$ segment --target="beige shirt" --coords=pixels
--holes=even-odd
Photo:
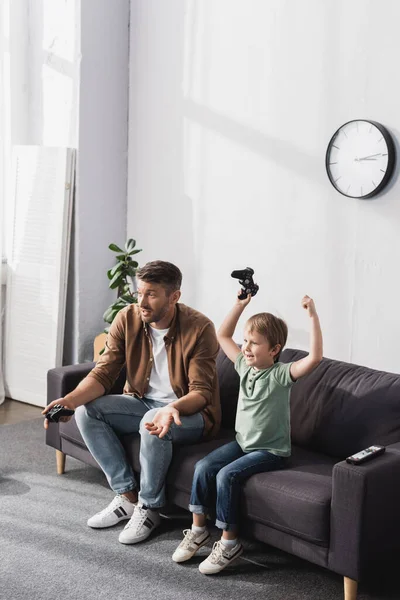
[[[172,388],[179,399],[191,391],[195,391],[204,397],[207,404],[201,412],[204,419],[204,437],[214,436],[219,430],[221,415],[218,380],[216,370],[216,359],[219,348],[213,323],[201,313],[181,303],[177,303],[174,317],[167,334],[164,339],[168,359],[169,375]],[[111,325],[107,338],[104,352],[88,376],[96,379],[105,389],[105,394],[109,393],[122,368],[126,365],[126,381],[123,393],[141,398],[145,396],[149,384],[153,361],[152,347],[148,325],[142,321],[138,305],[132,304],[119,312]]]

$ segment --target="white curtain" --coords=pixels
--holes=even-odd
[[[3,363],[4,298],[5,290],[3,283],[5,276],[4,272],[6,265],[3,261],[6,255],[6,246],[4,236],[6,230],[5,223],[5,201],[9,179],[10,157],[10,69],[9,10],[9,0],[0,0],[0,404],[4,402],[5,396],[4,388]]]

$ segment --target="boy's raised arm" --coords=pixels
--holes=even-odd
[[[306,309],[311,320],[310,339],[310,351],[308,356],[293,363],[290,368],[290,374],[292,379],[296,380],[309,373],[321,362],[323,355],[323,346],[322,335],[318,315],[316,311],[314,301],[307,295],[302,298],[302,307]]]
[[[221,347],[229,359],[233,362],[235,362],[237,357],[241,352],[237,345],[233,340],[233,335],[238,321],[244,309],[249,303],[251,299],[251,293],[244,300],[240,300],[237,298],[236,302],[226,317],[218,330],[217,335],[218,341]],[[241,293],[241,289],[239,293]]]

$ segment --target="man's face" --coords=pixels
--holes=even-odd
[[[167,317],[172,317],[175,305],[180,296],[180,292],[173,292],[168,296],[167,291],[162,284],[145,282],[137,279],[138,303],[141,313],[142,320],[147,323],[157,323]]]

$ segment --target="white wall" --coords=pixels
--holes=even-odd
[[[397,148],[400,137],[400,85],[398,74],[400,4],[395,0],[324,0],[172,0],[131,0],[130,126],[129,130],[128,231],[144,248],[140,262],[160,258],[177,263],[184,272],[183,301],[204,312],[219,325],[234,299],[237,287],[230,274],[232,269],[253,266],[261,290],[247,310],[246,316],[266,309],[287,319],[290,331],[289,346],[308,348],[308,321],[299,304],[305,292],[315,298],[324,333],[325,355],[400,373],[398,350],[400,335],[398,266],[400,255],[400,213],[398,167],[392,185],[381,195],[369,201],[352,200],[337,193],[328,181],[324,164],[326,147],[334,131],[349,119],[364,118],[381,122],[394,134]]]
[[[114,263],[115,257],[108,247],[110,242],[124,243],[126,237],[129,47],[129,0],[12,0],[12,20],[15,34],[12,39],[12,83],[13,89],[12,142],[22,144],[39,144],[78,148],[76,192],[73,221],[65,335],[64,362],[68,364],[93,359],[93,339],[106,326],[101,316],[115,297],[115,292],[108,289],[107,271]]]

